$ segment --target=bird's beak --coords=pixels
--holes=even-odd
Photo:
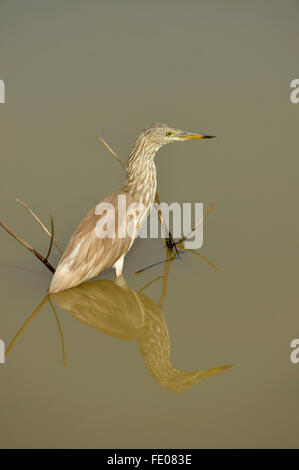
[[[216,137],[217,136],[205,134],[201,133],[193,132],[180,132],[179,137],[183,139],[208,139]]]

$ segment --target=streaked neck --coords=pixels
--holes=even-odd
[[[156,189],[156,168],[154,162],[154,158],[157,151],[160,147],[155,144],[151,144],[142,139],[138,139],[129,157],[127,165],[127,176],[126,183],[124,188],[132,192],[145,194],[146,193],[155,193]]]

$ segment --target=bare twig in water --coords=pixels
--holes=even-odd
[[[135,272],[135,275],[138,275],[145,271],[161,264],[163,264],[167,262],[168,260],[168,258],[165,259],[160,261],[152,264]],[[175,252],[173,258],[170,260],[173,261],[178,258],[178,256],[179,252]],[[170,248],[166,247],[166,248],[171,250]]]
[[[37,257],[53,274],[55,271],[54,267],[39,253],[25,241],[21,238],[14,232],[10,229],[0,220],[0,225],[14,238],[21,244]]]
[[[54,237],[54,220],[52,212],[50,215],[51,223],[51,237],[48,251],[46,256],[45,259],[47,261],[50,255],[52,249]]]
[[[33,217],[39,224],[47,234],[48,235],[51,237],[51,234],[47,228],[42,222],[28,205],[24,203],[21,199],[17,198],[16,201],[22,205]],[[53,242],[62,255],[63,251],[58,244],[55,239],[56,238],[53,238]]]
[[[126,171],[126,166],[125,164],[116,153],[112,149],[104,139],[100,136],[96,137],[101,141],[112,154],[120,163]]]
[[[192,249],[188,249],[183,247],[184,246],[177,245],[177,248],[179,248],[178,253],[174,253],[173,257],[170,261],[174,261],[175,259],[179,259],[181,254],[183,254],[187,252],[190,252],[198,256],[204,261],[217,271],[218,271],[222,270],[211,261],[203,255],[199,253]],[[135,275],[139,275],[145,271],[150,269],[161,264],[165,264],[170,260],[166,259],[160,261],[152,264],[135,272]],[[153,283],[160,279],[160,278],[164,276],[159,276],[141,289],[142,290],[143,290],[148,287]]]
[[[220,268],[218,267],[204,256],[192,249],[188,249],[183,246],[183,242],[189,238],[192,234],[205,219],[216,205],[214,201],[210,206],[207,211],[204,215],[195,225],[190,232],[177,242],[172,241],[172,245],[166,247],[172,251],[174,247],[176,251],[174,256],[170,259],[167,257],[163,260],[152,264],[135,272],[135,275],[138,275],[147,270],[160,264],[168,263],[170,261],[172,261],[179,257],[180,253],[190,252],[198,256],[212,267],[217,271],[220,271]],[[145,288],[147,287],[149,286],[145,286]]]
[[[175,242],[175,245],[178,245],[189,238],[199,226],[199,225],[203,223],[203,222],[216,205],[216,204],[214,201],[210,206],[207,211],[203,216],[196,224],[191,230],[188,234],[181,238],[179,241]]]
[[[166,297],[167,291],[168,276],[169,276],[170,263],[177,257],[177,253],[176,252],[173,256],[171,249],[167,247],[166,250],[166,257],[167,257],[164,271],[163,276],[163,282],[161,295],[159,300],[158,303],[159,308],[162,308],[163,303]]]

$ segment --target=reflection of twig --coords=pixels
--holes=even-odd
[[[49,257],[52,249],[54,237],[54,222],[53,215],[51,212],[50,216],[51,222],[51,235],[50,242],[47,254],[45,258],[45,260],[48,260]]]
[[[146,289],[159,280],[163,278],[163,276],[161,275],[157,277],[156,278],[149,282],[139,290],[138,289],[138,293],[140,293]]]
[[[126,165],[125,164],[120,158],[112,149],[102,137],[98,136],[98,140],[100,140],[112,154],[120,163],[123,167],[125,169],[126,169]]]
[[[213,263],[200,253],[196,252],[195,250],[191,249],[184,248],[184,250],[191,252],[196,255],[198,256],[206,262],[217,271],[220,271],[220,268]]]
[[[173,256],[171,256],[172,252],[168,247],[166,248],[167,258],[163,275],[163,283],[161,296],[158,302],[159,309],[160,308],[162,308],[163,303],[166,297],[167,291],[167,285],[169,273],[170,264],[177,256],[176,252]]]
[[[53,274],[55,271],[54,267],[39,253],[25,241],[22,239],[15,233],[10,229],[0,220],[0,225],[14,238],[20,243],[37,257]]]
[[[5,355],[7,356],[18,338],[26,328],[33,319],[36,318],[42,309],[42,308],[47,302],[49,298],[49,294],[47,294],[33,312],[30,316],[24,323],[20,329],[18,331],[10,343],[6,351]]]
[[[51,233],[49,231],[46,227],[28,205],[18,198],[15,200],[22,205],[34,218],[41,226],[46,233],[51,237]],[[53,242],[62,255],[63,251],[58,244],[55,239],[56,238],[53,238]]]
[[[20,329],[19,329],[7,348],[5,354],[6,357],[9,354],[20,335],[23,333],[26,328],[39,314],[46,303],[49,302],[55,317],[60,335],[62,348],[63,364],[65,368],[66,362],[65,351],[65,347],[62,329],[56,310],[53,304],[49,294],[47,294],[29,317],[24,323]]]
[[[62,329],[57,313],[53,303],[50,297],[49,298],[49,302],[55,317],[60,335],[62,350],[63,362],[64,368],[66,365],[65,346]]]
[[[162,289],[160,298],[157,304],[159,308],[162,308],[162,305],[165,299],[167,292],[167,285],[169,273],[170,264],[173,260],[177,258],[177,254],[175,253],[173,254],[171,249],[167,247],[166,248],[166,259],[162,261],[166,263],[163,274],[157,277],[151,281],[149,282],[138,291],[138,293],[142,292],[144,290],[149,287],[154,283],[161,279],[163,279]]]

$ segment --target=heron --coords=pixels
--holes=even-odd
[[[138,138],[130,154],[126,167],[127,173],[125,183],[121,189],[112,193],[89,211],[72,235],[66,248],[59,261],[50,286],[49,293],[56,293],[76,286],[100,274],[112,266],[116,272],[116,279],[122,275],[124,260],[138,234],[139,230],[149,213],[156,197],[157,179],[154,158],[157,152],[163,145],[173,142],[181,142],[193,139],[207,139],[215,136],[199,132],[188,132],[173,128],[165,124],[159,124],[155,123],[144,129]]]

